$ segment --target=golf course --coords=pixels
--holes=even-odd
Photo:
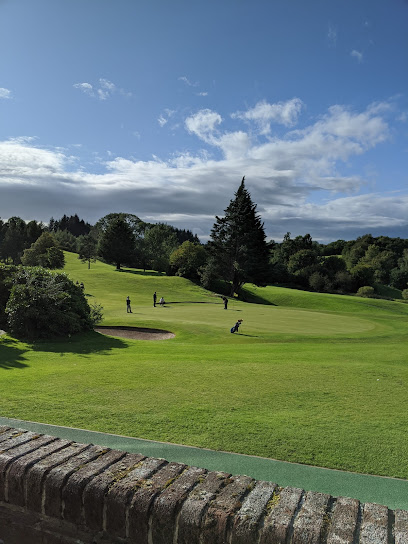
[[[398,301],[309,292],[272,286],[261,288],[245,284],[241,299],[230,299],[227,311],[219,294],[208,291],[181,277],[169,277],[158,272],[129,269],[120,270],[98,261],[89,268],[73,253],[65,253],[66,264],[64,270],[74,282],[83,282],[88,302],[103,306],[103,327],[135,327],[172,332],[175,338],[155,340],[122,338],[93,331],[62,339],[27,344],[6,334],[0,337],[1,415],[6,417],[258,456],[317,466],[408,479],[408,441],[406,407],[408,376],[408,304]],[[153,294],[166,300],[166,305],[153,307]],[[243,319],[239,332],[231,335],[230,329],[238,319]],[[132,314],[126,311],[126,296],[131,298]]]

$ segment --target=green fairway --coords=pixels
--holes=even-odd
[[[104,307],[104,324],[160,328],[176,333],[174,339],[161,341],[125,340],[92,332],[64,340],[28,345],[6,335],[0,338],[0,372],[2,388],[0,411],[2,416],[190,445],[366,473],[408,478],[408,443],[405,409],[408,382],[407,347],[408,305],[398,302],[305,292],[275,287],[258,288],[246,286],[245,299],[264,303],[256,304],[231,300],[226,311],[219,297],[181,278],[133,270],[116,271],[113,267],[97,262],[89,269],[73,254],[67,254],[66,271],[74,281],[84,282],[89,302],[97,302]],[[153,308],[153,291],[168,302],[166,306]],[[240,334],[230,334],[230,329],[237,319],[244,319]],[[133,314],[126,314],[126,295],[131,297]]]

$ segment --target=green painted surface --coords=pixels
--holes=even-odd
[[[408,509],[408,481],[390,478],[339,471],[257,457],[152,441],[84,430],[30,422],[0,417],[0,424],[59,437],[82,443],[91,443],[125,451],[187,464],[213,470],[222,471],[233,474],[244,474],[259,480],[271,481],[281,486],[291,486],[326,493],[335,496],[346,496],[358,499],[362,502],[372,502],[385,505],[392,509]]]

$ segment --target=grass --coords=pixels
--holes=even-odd
[[[28,345],[9,336],[0,338],[0,377],[2,385],[0,412],[4,416],[255,455],[328,467],[404,478],[408,477],[408,440],[404,410],[408,380],[407,349],[407,327],[408,305],[392,301],[306,292],[275,287],[257,288],[247,285],[244,296],[258,304],[232,300],[226,312],[220,298],[181,278],[132,270],[115,271],[113,267],[97,262],[89,269],[72,254],[67,254],[66,270],[74,281],[83,281],[89,301],[99,302],[104,308],[104,325],[131,325],[171,330],[177,336],[171,340],[157,342],[124,340],[91,332],[64,340]],[[155,290],[170,303],[164,308],[153,308],[152,294]],[[243,319],[242,334],[230,334],[229,329],[238,318]],[[131,297],[133,314],[126,314],[126,295]]]

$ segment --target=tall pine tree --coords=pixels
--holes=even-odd
[[[245,187],[245,175],[234,198],[226,209],[224,217],[216,217],[216,221],[211,232],[211,240],[208,245],[211,258],[208,264],[210,274],[223,279],[230,284],[230,294],[238,293],[244,284],[250,282],[259,286],[267,284],[269,272],[269,252],[263,224],[259,216],[256,212],[256,205],[252,202],[250,194]]]

